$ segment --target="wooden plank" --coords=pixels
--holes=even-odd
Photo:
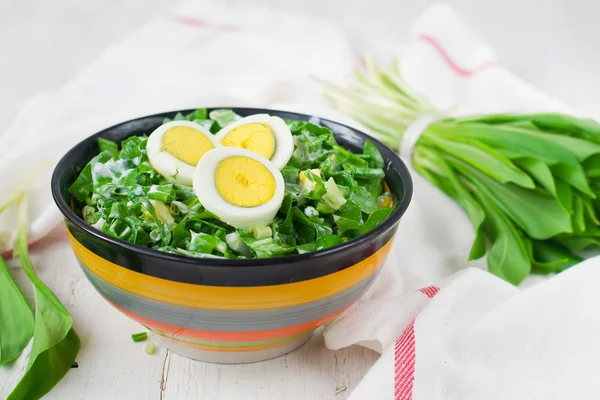
[[[168,373],[168,384],[164,393],[164,400],[194,400],[200,398],[204,400],[223,399],[237,399],[241,400],[260,399],[312,400],[345,399],[377,358],[378,354],[365,348],[355,347],[334,352],[327,350],[320,333],[316,333],[310,341],[297,350],[282,357],[259,363],[240,365],[216,365],[192,361],[176,355],[172,355]]]

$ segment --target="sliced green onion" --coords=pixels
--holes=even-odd
[[[172,201],[171,204],[170,210],[173,215],[184,214],[188,214],[189,212],[189,207],[185,204],[183,202],[177,201]]]
[[[267,244],[273,243],[273,239],[271,237],[260,240],[258,240],[250,245],[252,248],[256,248],[261,246]]]
[[[153,342],[149,341],[146,346],[145,349],[145,353],[149,355],[150,355],[154,354],[156,350],[156,346]]]
[[[252,255],[249,249],[243,241],[240,236],[238,232],[233,232],[226,235],[226,242],[229,247],[233,250],[247,257],[249,257]]]
[[[176,198],[176,194],[174,189],[173,189],[172,185],[152,185],[150,189],[147,194],[148,199],[155,200],[168,203],[172,201]]]
[[[221,241],[216,245],[216,250],[223,254],[227,253],[228,247],[226,243]]]
[[[327,192],[323,195],[322,200],[329,206],[335,210],[337,210],[346,203],[346,200],[340,191],[332,177],[324,183]]]
[[[253,227],[252,232],[253,236],[257,239],[261,239],[270,238],[272,235],[272,229],[268,226],[264,226],[260,227]]]
[[[87,205],[82,208],[82,216],[85,222],[89,224],[92,221],[94,212],[95,212],[95,208],[90,206],[87,206]]]
[[[146,340],[148,336],[146,332],[139,332],[141,333],[136,333],[131,335],[132,340],[135,342],[145,341]]]
[[[97,222],[92,225],[95,228],[99,230],[102,230],[104,226],[106,221],[102,218],[99,218]]]
[[[169,207],[168,207],[161,201],[153,200],[149,200],[156,212],[157,218],[162,222],[167,224],[172,231],[176,224],[172,215]]]
[[[98,199],[101,197],[99,194],[95,193],[93,195],[92,193],[91,200],[92,204],[96,204]]]

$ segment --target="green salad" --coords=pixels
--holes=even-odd
[[[330,129],[302,121],[285,121],[293,137],[294,150],[288,163],[281,170],[285,185],[284,199],[276,216],[269,225],[246,231],[232,227],[204,208],[196,196],[192,187],[174,183],[158,173],[149,162],[146,150],[148,137],[144,135],[129,137],[120,144],[103,139],[98,139],[99,153],[86,165],[70,188],[76,210],[87,223],[109,235],[128,242],[169,253],[188,256],[235,259],[276,257],[291,254],[300,254],[335,246],[364,234],[374,228],[388,217],[394,209],[392,195],[385,190],[382,156],[374,145],[367,141],[361,154],[354,154],[338,145]],[[240,117],[230,110],[215,110],[209,113],[203,108],[186,115],[178,114],[173,119],[192,121],[204,127],[214,134]]]

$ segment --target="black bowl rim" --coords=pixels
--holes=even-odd
[[[190,112],[196,109],[175,110],[163,112],[131,119],[104,129],[84,139],[70,149],[60,160],[54,169],[51,181],[51,190],[53,198],[59,209],[68,220],[87,233],[113,245],[150,256],[173,261],[205,267],[233,268],[244,267],[259,267],[305,261],[339,254],[359,244],[373,240],[398,222],[407,209],[412,198],[413,188],[412,180],[408,169],[399,156],[388,147],[373,137],[352,127],[325,118],[283,110],[241,107],[211,107],[207,110],[226,109],[255,113],[276,113],[290,115],[292,120],[296,118],[307,122],[312,118],[348,129],[353,135],[357,135],[378,145],[388,154],[382,154],[384,160],[392,163],[392,168],[396,170],[400,176],[403,186],[403,197],[390,216],[374,229],[365,234],[339,245],[324,249],[306,253],[269,258],[241,259],[205,258],[171,254],[135,244],[110,236],[86,223],[82,218],[73,212],[69,206],[62,198],[59,172],[66,170],[78,149],[90,141],[95,140],[107,131],[132,122],[145,119]]]

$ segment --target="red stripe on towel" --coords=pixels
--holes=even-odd
[[[397,340],[395,344],[395,395],[394,400],[410,400],[412,397],[412,392],[414,377],[415,353],[414,320],[408,326],[403,333]]]
[[[239,27],[232,25],[222,25],[210,23],[208,22],[191,17],[177,16],[172,17],[173,20],[183,24],[197,27],[217,30],[226,31],[235,31],[239,29]]]
[[[401,336],[396,340],[394,349],[395,371],[395,379],[394,386],[395,400],[411,400],[414,379],[415,363],[415,346],[414,319],[406,328]],[[432,298],[439,292],[439,288],[434,286],[423,288],[418,290],[430,298]]]
[[[439,288],[435,286],[430,286],[428,287],[419,289],[419,291],[426,295],[430,298],[434,297],[438,292],[439,290]]]
[[[420,34],[417,38],[421,40],[426,42],[432,46],[444,60],[448,65],[456,74],[461,76],[467,78],[471,77],[480,72],[486,69],[493,67],[498,67],[500,64],[496,61],[491,60],[485,61],[478,66],[472,69],[467,69],[460,66],[452,59],[448,53],[434,37],[424,34]]]

